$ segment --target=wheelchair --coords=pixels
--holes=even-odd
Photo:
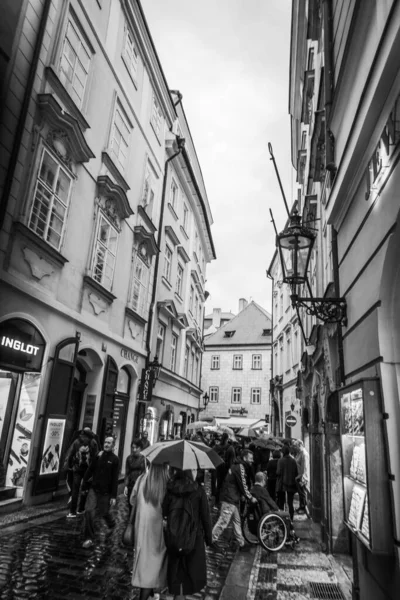
[[[263,548],[270,552],[277,552],[285,546],[294,549],[300,540],[295,532],[289,515],[283,511],[273,511],[263,514],[258,503],[253,505],[246,501],[241,514],[243,535],[248,544],[261,544]]]

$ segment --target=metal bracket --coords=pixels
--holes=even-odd
[[[290,296],[293,307],[300,307],[304,308],[307,314],[316,317],[326,323],[339,323],[344,326],[347,326],[347,306],[345,298],[305,298],[299,297],[296,293]]]

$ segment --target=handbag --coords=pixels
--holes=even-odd
[[[122,538],[122,542],[124,546],[130,547],[134,547],[134,524],[136,512],[136,508],[137,502],[135,497],[134,503],[131,509],[129,520],[124,531]]]

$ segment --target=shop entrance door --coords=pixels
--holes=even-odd
[[[5,486],[5,481],[8,458],[7,460],[9,446],[11,441],[9,434],[11,430],[12,414],[18,381],[18,374],[0,370],[0,487]]]
[[[64,433],[65,445],[65,450],[67,450],[73,441],[78,430],[80,421],[82,407],[85,388],[87,387],[86,381],[86,372],[81,365],[77,362],[75,370],[71,396],[66,417],[65,434]]]

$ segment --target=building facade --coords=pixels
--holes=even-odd
[[[182,287],[178,289],[176,265],[172,283],[185,305],[172,311],[178,342],[176,361],[182,360],[182,338],[195,328],[189,313],[189,281],[193,271],[201,271],[204,286],[205,264],[215,256],[210,232],[211,216],[205,194],[200,198],[204,185],[194,174],[200,171],[183,110],[167,84],[139,1],[85,3],[81,1],[29,0],[5,3],[12,26],[2,40],[1,67],[4,74],[0,129],[1,157],[0,186],[0,429],[1,483],[11,494],[28,504],[47,501],[63,481],[63,456],[75,431],[85,425],[92,427],[102,439],[111,432],[116,438],[116,448],[122,471],[133,434],[145,425],[137,400],[141,373],[156,352],[161,313],[170,310],[159,281],[167,259],[166,236],[172,235],[171,250],[182,257]],[[173,238],[170,208],[166,204],[174,171],[179,187],[184,167],[190,173],[180,193],[187,193],[188,224],[200,237],[204,263],[195,264],[192,247],[186,248],[184,239]],[[200,399],[198,380],[182,378]],[[173,364],[168,351],[164,358]]]
[[[201,384],[209,399],[205,411],[201,413],[201,417],[216,417],[218,421],[236,427],[269,421],[269,393],[271,373],[271,318],[269,313],[252,300],[249,304],[241,298],[238,314],[205,338]]]
[[[368,600],[397,598],[400,581],[400,548],[399,379],[399,264],[398,260],[400,204],[397,181],[400,175],[398,164],[400,133],[399,125],[400,93],[399,65],[400,33],[400,6],[398,2],[293,1],[289,112],[292,120],[292,150],[300,191],[300,207],[303,220],[318,230],[310,276],[319,296],[344,298],[347,305],[347,323],[325,325],[320,322],[305,324],[309,353],[303,353],[301,391],[304,431],[310,438],[313,516],[320,521],[324,540],[332,550],[352,548],[354,570],[353,597]]]

